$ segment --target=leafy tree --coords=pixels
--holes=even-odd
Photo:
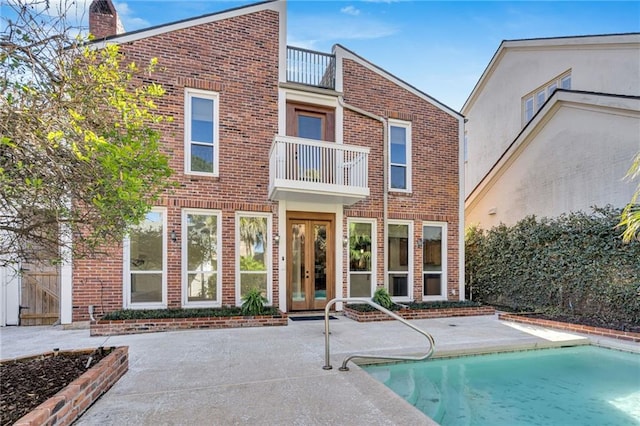
[[[639,183],[631,200],[623,210],[621,216],[620,227],[624,227],[623,239],[626,243],[637,237],[640,241],[640,183]],[[636,156],[631,167],[626,176],[631,180],[640,178],[640,151]]]
[[[94,253],[104,244],[120,241],[131,225],[139,223],[152,206],[170,186],[168,159],[160,152],[158,124],[171,119],[157,112],[156,100],[165,92],[158,84],[142,82],[156,66],[156,59],[144,67],[125,60],[117,45],[108,45],[99,48],[70,23],[69,8],[66,3],[57,11],[50,10],[48,1],[9,0],[3,14],[0,38],[0,267],[26,259],[31,261],[46,260],[61,260],[59,247],[78,257]]]

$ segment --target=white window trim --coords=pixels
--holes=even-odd
[[[571,78],[571,69],[568,70],[530,92],[522,97],[521,103],[522,111],[522,125],[525,126],[542,107],[547,100],[552,96],[554,92],[562,87],[562,81],[567,78]],[[532,117],[527,117],[526,112],[526,102],[531,99],[533,103]],[[537,95],[544,92],[544,100],[541,104]],[[550,89],[555,85],[555,89]]]
[[[215,177],[219,176],[219,147],[220,143],[219,134],[219,94],[215,92],[189,88],[185,88],[184,103],[184,173],[190,175],[211,176]],[[191,171],[191,98],[195,97],[213,100],[213,156],[213,172],[203,172]]]
[[[424,226],[439,227],[442,229],[441,257],[442,261],[441,284],[440,295],[434,296],[428,296],[424,294],[424,273],[436,273],[433,271],[426,271],[422,270],[422,275],[421,279],[422,283],[422,296],[424,301],[448,300],[447,299],[448,277],[447,272],[448,256],[447,258],[448,248],[447,244],[448,236],[448,224],[445,222],[434,222],[426,221],[422,223],[422,239],[424,240]],[[423,261],[421,265],[425,265]]]
[[[163,309],[167,308],[167,244],[168,240],[167,235],[168,231],[167,224],[167,209],[160,207],[153,207],[150,212],[162,213],[162,225],[163,229],[162,248],[163,261],[162,278],[162,299],[161,303],[152,302],[148,303],[131,303],[131,282],[130,259],[130,239],[128,235],[124,238],[123,245],[123,309]]]
[[[413,301],[414,278],[413,280],[414,272],[414,251],[415,247],[414,240],[414,221],[396,220],[389,219],[387,222],[387,226],[392,225],[408,225],[408,271],[406,271],[408,283],[407,287],[407,296],[400,296],[402,297],[393,296],[392,300],[401,302],[404,301],[409,302]],[[405,271],[392,271],[387,267],[386,275],[387,274],[386,280],[389,286],[392,284],[389,279],[389,275],[393,273],[405,273]],[[385,250],[389,250],[388,239],[385,243]]]
[[[389,167],[388,174],[388,192],[412,193],[412,123],[409,121],[404,121],[393,119],[388,119],[388,146],[387,146],[389,162],[388,167]],[[407,161],[406,168],[406,189],[394,188],[391,187],[391,170],[392,164],[390,159],[391,157],[391,127],[402,127],[406,129],[406,157]]]
[[[267,306],[273,306],[273,300],[273,250],[272,213],[267,213],[251,212],[237,211],[235,215],[235,284],[235,297],[237,306],[241,306],[242,302],[241,298],[240,277],[240,233],[239,229],[240,223],[240,217],[260,217],[267,218],[267,233],[266,238],[269,243],[265,261],[267,277]]]
[[[198,209],[183,209],[181,217],[181,254],[182,272],[181,276],[182,306],[186,308],[209,307],[222,307],[222,269],[223,265],[222,258],[222,212],[218,210]],[[188,262],[187,257],[188,253],[187,246],[188,232],[187,215],[191,214],[216,216],[217,225],[216,229],[218,246],[217,247],[217,266],[216,301],[198,301],[188,302]]]
[[[367,273],[371,274],[371,287],[370,292],[371,296],[367,297],[354,297],[360,299],[365,299],[369,300],[373,295],[377,285],[377,279],[376,275],[377,267],[377,223],[376,219],[362,218],[347,218],[347,237],[350,242],[349,228],[351,223],[369,223],[372,225],[371,230],[372,233],[371,238],[372,255],[371,264],[371,271]],[[349,245],[346,249],[347,259],[347,297],[352,297],[350,293],[351,287],[350,279],[351,273],[358,274],[366,274],[367,272],[356,271],[352,272],[350,270]]]

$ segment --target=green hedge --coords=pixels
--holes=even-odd
[[[577,213],[567,214],[554,219],[527,217],[511,227],[501,225],[487,231],[472,227],[466,232],[465,257],[467,298],[516,310],[536,311],[551,314],[590,318],[605,322],[609,321],[640,325],[640,242],[623,243],[620,236],[623,230],[616,228],[621,211],[608,207],[594,209],[593,214]]]
[[[240,307],[228,307],[224,308],[209,308],[187,309],[173,309],[121,310],[106,313],[100,320],[118,320],[141,319],[155,319],[178,318],[218,317],[244,316]],[[269,307],[265,307],[261,315],[280,315],[278,308]]]

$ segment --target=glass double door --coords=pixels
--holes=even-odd
[[[333,231],[334,215],[330,214],[302,213],[289,214],[287,221],[288,260],[287,265],[287,276],[289,304],[291,311],[324,309],[326,303],[334,297],[334,238]]]

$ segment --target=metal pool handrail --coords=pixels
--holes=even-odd
[[[429,350],[426,355],[420,357],[404,356],[393,356],[361,354],[354,354],[346,357],[338,371],[348,371],[347,363],[354,358],[373,359],[401,360],[416,361],[420,361],[428,359],[433,353],[435,349],[435,343],[433,337],[425,331],[415,326],[393,312],[377,304],[370,300],[350,298],[334,298],[328,302],[325,308],[325,364],[322,369],[329,370],[333,368],[330,362],[330,351],[329,310],[336,302],[361,303],[365,303],[386,314],[397,320],[426,337],[430,345]]]

